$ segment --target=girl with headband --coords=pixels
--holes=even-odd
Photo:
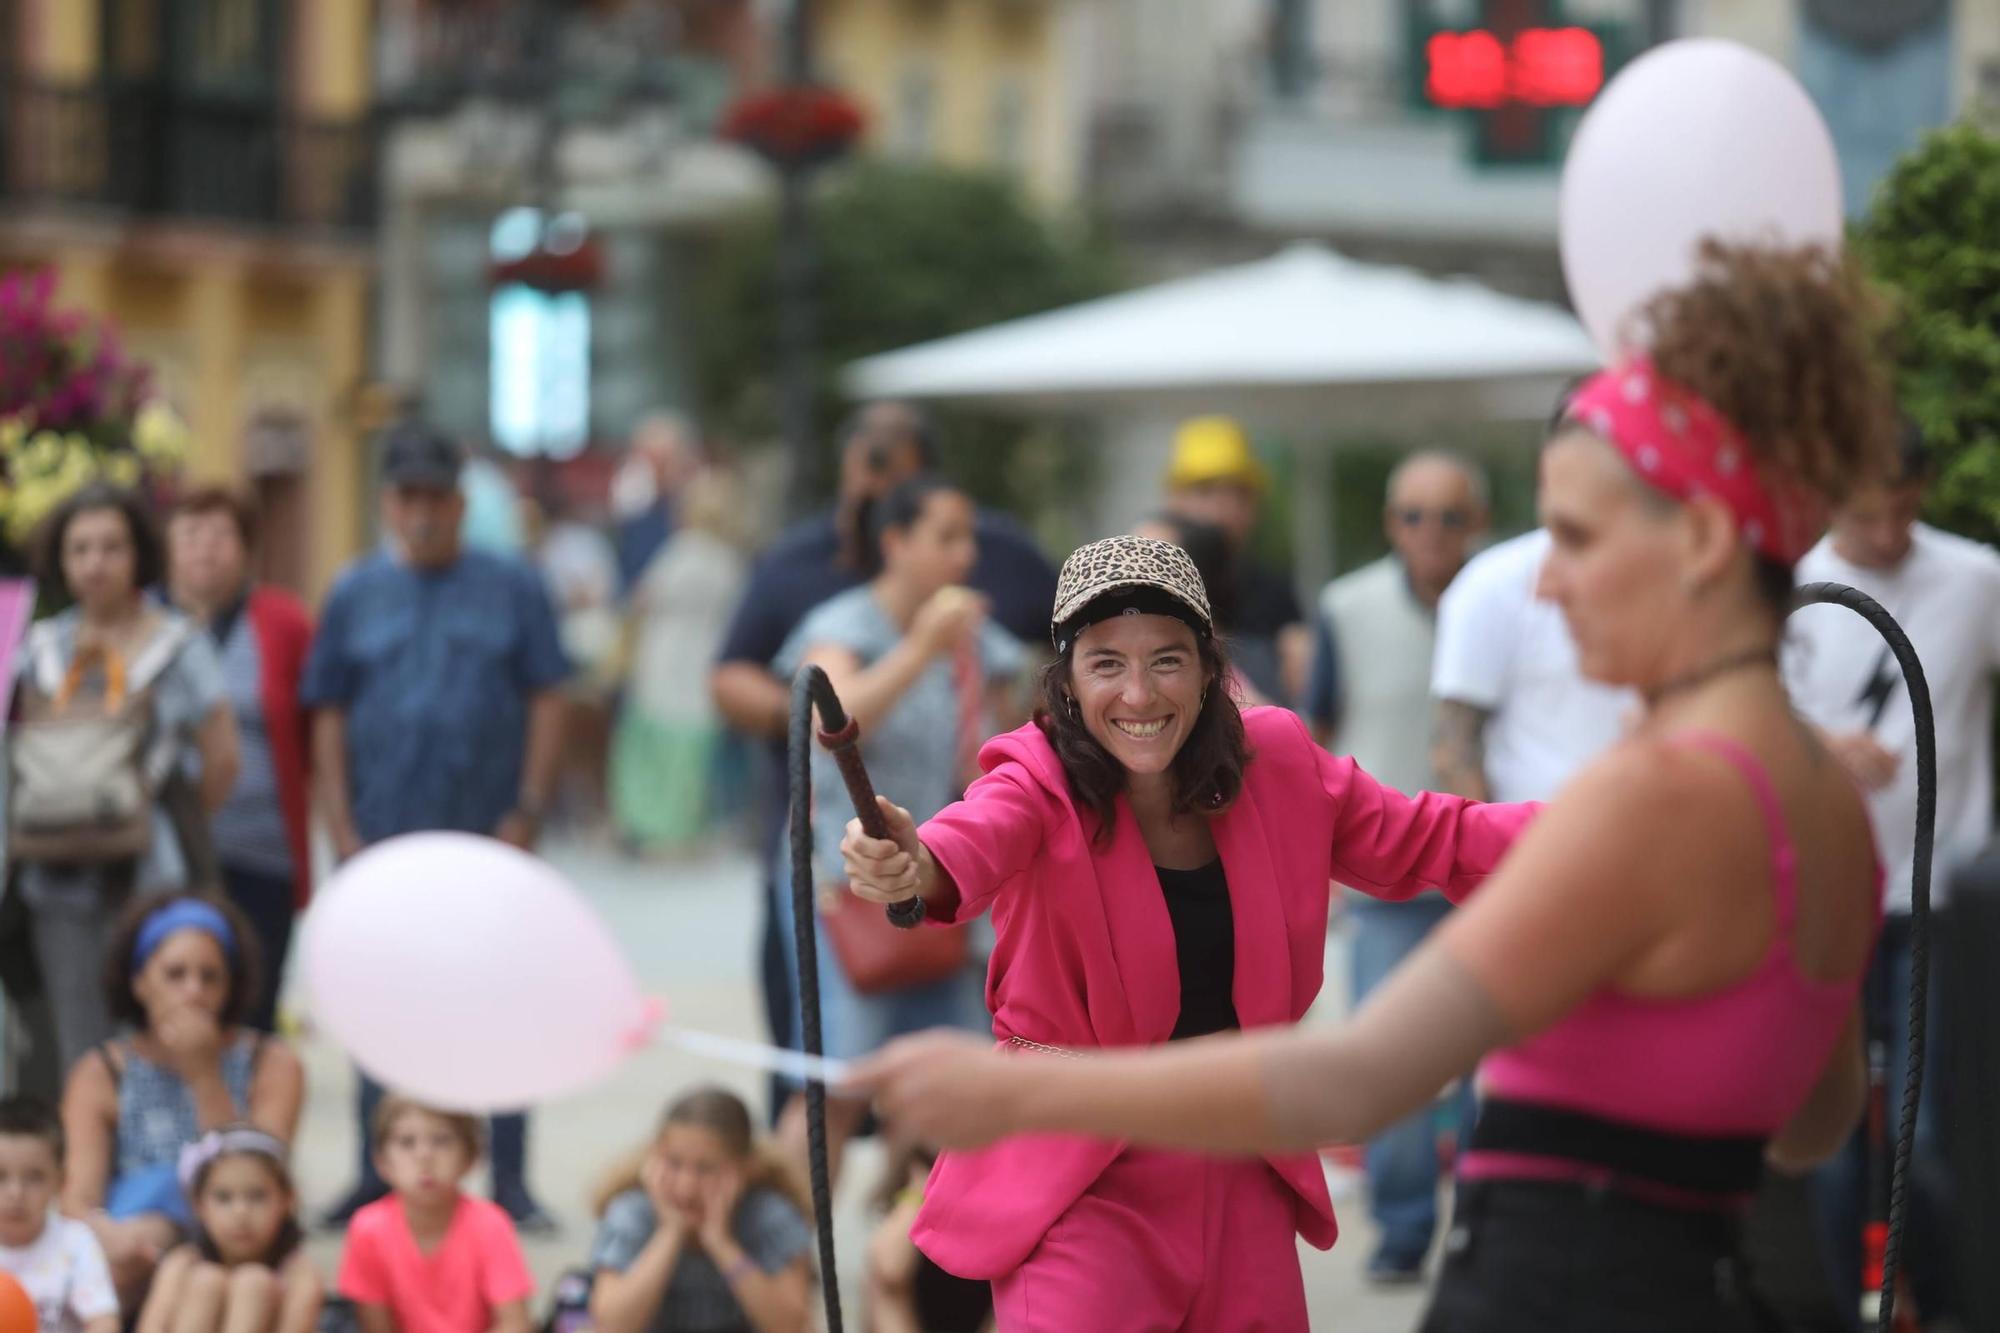
[[[297,1192],[289,1169],[287,1145],[253,1126],[241,1125],[207,1133],[180,1153],[179,1178],[196,1220],[192,1242],[166,1257],[152,1285],[135,1333],[311,1333],[318,1325],[325,1287],[302,1247],[303,1237],[297,1219]]]
[[[856,1075],[890,1114],[946,1143],[968,1146],[1016,1133],[1079,1132],[1169,1149],[1245,1154],[1364,1139],[1477,1069],[1485,1102],[1459,1166],[1457,1213],[1426,1333],[1573,1327],[1621,1333],[1758,1328],[1737,1248],[1742,1209],[1764,1168],[1803,1171],[1847,1140],[1865,1091],[1857,994],[1880,918],[1881,874],[1858,790],[1790,709],[1776,663],[1794,564],[1820,530],[1824,502],[1889,462],[1895,422],[1860,283],[1835,257],[1708,244],[1692,285],[1659,297],[1642,313],[1647,349],[1584,384],[1542,458],[1542,508],[1554,543],[1539,590],[1563,608],[1587,676],[1639,690],[1649,706],[1633,733],[1573,781],[1521,839],[1497,874],[1339,1030],[1266,1033],[1072,1061],[1006,1059],[937,1035],[895,1044]],[[943,855],[877,844],[854,831],[844,846],[855,879],[893,897]]]
[[[132,1309],[162,1256],[193,1226],[193,1213],[178,1180],[182,1150],[208,1133],[243,1121],[288,1145],[296,1131],[304,1091],[301,1063],[286,1043],[243,1026],[258,993],[256,939],[234,906],[191,895],[144,898],[129,908],[114,938],[105,968],[106,1003],[124,1033],[87,1053],[71,1071],[61,1108],[71,1152],[63,1199],[64,1212],[89,1219],[107,1255],[122,1296]]]
[[[991,909],[996,939],[986,981],[995,1037],[1011,1052],[993,1065],[1001,1075],[1102,1048],[1160,1046],[1231,1030],[1295,1024],[1319,993],[1332,879],[1390,898],[1438,887],[1459,898],[1494,868],[1531,811],[1436,795],[1407,798],[1314,744],[1295,715],[1275,708],[1239,709],[1204,587],[1187,553],[1163,541],[1123,535],[1082,547],[1064,564],[1051,623],[1056,659],[1043,671],[1035,721],[985,744],[967,796],[916,828],[907,811],[882,801],[894,841],[843,843],[855,889],[880,902],[922,894],[932,921],[961,922]],[[1103,1139],[1045,1136],[975,1154],[945,1153],[933,1169],[911,1237],[947,1273],[993,1282],[996,1324],[1005,1333],[1052,1330],[1304,1328],[1307,1320],[1296,1238],[1325,1249],[1336,1234],[1323,1169],[1308,1143],[1237,1162]]]

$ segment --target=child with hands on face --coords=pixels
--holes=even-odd
[[[296,1192],[287,1166],[285,1145],[254,1127],[238,1126],[209,1134],[183,1152],[181,1175],[197,1221],[194,1243],[175,1250],[159,1265],[137,1333],[313,1333],[325,1294],[319,1277],[301,1247]]]
[[[350,1223],[338,1281],[339,1292],[357,1305],[362,1333],[532,1333],[527,1304],[535,1289],[510,1218],[497,1204],[465,1194],[460,1186],[481,1156],[480,1123],[471,1116],[443,1112],[393,1094],[382,1101],[373,1128],[377,1169],[391,1188],[391,1195],[358,1211]]]
[[[53,1206],[64,1179],[64,1135],[54,1111],[36,1098],[12,1097],[0,1101],[0,1271],[14,1277],[35,1307],[40,1333],[119,1333],[119,1306],[101,1246],[87,1224],[60,1215]]]
[[[590,1257],[596,1276],[589,1310],[599,1333],[799,1333],[807,1327],[812,1286],[811,1253],[815,1240],[795,1184],[775,1153],[755,1139],[748,1109],[735,1094],[713,1086],[688,1093],[668,1107],[658,1136],[639,1162],[602,1191],[602,1221]]]

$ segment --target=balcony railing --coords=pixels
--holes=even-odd
[[[83,208],[142,218],[186,218],[335,234],[371,231],[376,215],[376,129],[369,121],[308,120],[250,102],[179,97],[153,85],[62,85],[19,78],[0,82],[0,197],[23,203]]]
[[[550,0],[491,0],[477,5],[386,5],[377,25],[375,82],[383,104],[399,114],[438,114],[472,98],[539,104],[568,119],[610,119],[635,102],[675,105],[690,122],[707,128],[735,87],[751,75],[760,39],[751,0],[633,0],[589,6]]]

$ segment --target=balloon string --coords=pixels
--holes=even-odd
[[[838,1087],[849,1074],[849,1062],[693,1029],[665,1026],[658,1029],[653,1038],[659,1043],[697,1054],[789,1077],[801,1081],[815,1081]]]

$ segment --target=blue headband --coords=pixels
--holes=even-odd
[[[142,970],[169,936],[182,929],[197,929],[213,937],[221,947],[227,959],[233,964],[237,957],[237,944],[234,932],[221,912],[212,905],[195,899],[183,898],[170,903],[148,916],[140,928],[133,948],[131,970],[136,973]]]

